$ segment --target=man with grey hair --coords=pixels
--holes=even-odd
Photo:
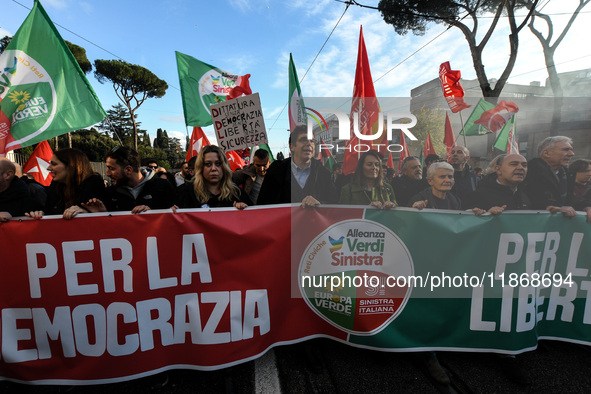
[[[402,175],[393,179],[392,184],[398,205],[401,206],[408,207],[409,199],[429,186],[422,178],[423,174],[420,161],[416,156],[408,156],[402,161],[401,165]]]
[[[569,192],[568,180],[567,175],[567,167],[571,157],[574,155],[571,138],[564,136],[555,136],[544,139],[538,146],[538,156],[528,162],[528,172],[525,181],[526,182],[525,191],[531,202],[531,208],[541,210],[546,209],[553,213],[561,212],[564,216],[573,217],[576,215],[575,209],[571,206],[572,197]]]
[[[455,183],[451,191],[461,200],[465,200],[469,194],[476,190],[478,185],[478,177],[472,170],[468,162],[470,155],[469,151],[466,147],[457,145],[451,149],[449,157],[449,163],[454,169],[454,179]]]

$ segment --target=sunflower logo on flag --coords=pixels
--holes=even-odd
[[[25,103],[30,100],[31,96],[30,95],[27,91],[15,91],[9,94],[8,95],[9,99],[17,105],[19,105],[17,110],[21,111],[26,107]]]

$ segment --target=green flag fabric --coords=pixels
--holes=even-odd
[[[239,75],[232,74],[213,66],[198,60],[188,55],[176,51],[176,56],[185,122],[187,126],[204,127],[212,124],[212,120],[209,108],[211,104],[215,104],[226,101],[226,97],[230,89],[234,88]]]
[[[465,124],[464,128],[460,134],[462,136],[465,132],[465,136],[482,135],[486,134],[490,132],[487,128],[481,125],[474,123],[479,120],[483,113],[494,108],[495,108],[495,104],[490,103],[484,100],[485,99],[480,99],[478,103],[474,108],[472,113],[467,120]]]
[[[297,125],[306,125],[306,117],[305,106],[300,87],[296,69],[290,52],[289,73],[288,72],[289,83],[289,94],[288,99],[290,130],[291,133]]]
[[[107,116],[100,102],[77,62],[39,2],[35,0],[33,8],[0,57],[0,156],[11,150],[32,145],[71,131],[90,126],[103,120]]]

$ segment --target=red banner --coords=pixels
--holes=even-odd
[[[345,334],[320,318],[301,299],[291,299],[290,251],[285,245],[290,236],[290,207],[273,209],[272,215],[265,209],[237,211],[162,213],[82,217],[69,221],[57,217],[27,222],[11,221],[0,226],[3,273],[0,279],[0,298],[2,337],[1,376],[12,379],[48,383],[67,382],[104,383],[128,379],[152,373],[161,368],[180,368],[215,369],[254,359],[278,342],[291,342],[322,332],[344,340]]]

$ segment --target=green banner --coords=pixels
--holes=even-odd
[[[350,343],[386,349],[472,350],[517,353],[536,347],[540,337],[590,343],[591,339],[591,223],[586,223],[584,214],[570,220],[560,215],[528,212],[507,212],[497,216],[478,217],[468,213],[442,211],[420,212],[408,210],[381,211],[370,209],[344,219],[341,212],[318,209],[319,218],[305,220],[322,223],[321,227],[305,230],[310,234],[303,242],[305,246],[301,254],[295,241],[295,262],[299,268],[299,290],[311,309],[334,326],[348,333]],[[303,226],[298,212],[291,224]],[[305,234],[299,228],[292,228],[292,234]]]
[[[106,114],[87,79],[72,54],[38,1],[36,0],[33,8],[0,57],[0,154],[22,147],[28,146],[68,132],[96,124],[105,118]]]

